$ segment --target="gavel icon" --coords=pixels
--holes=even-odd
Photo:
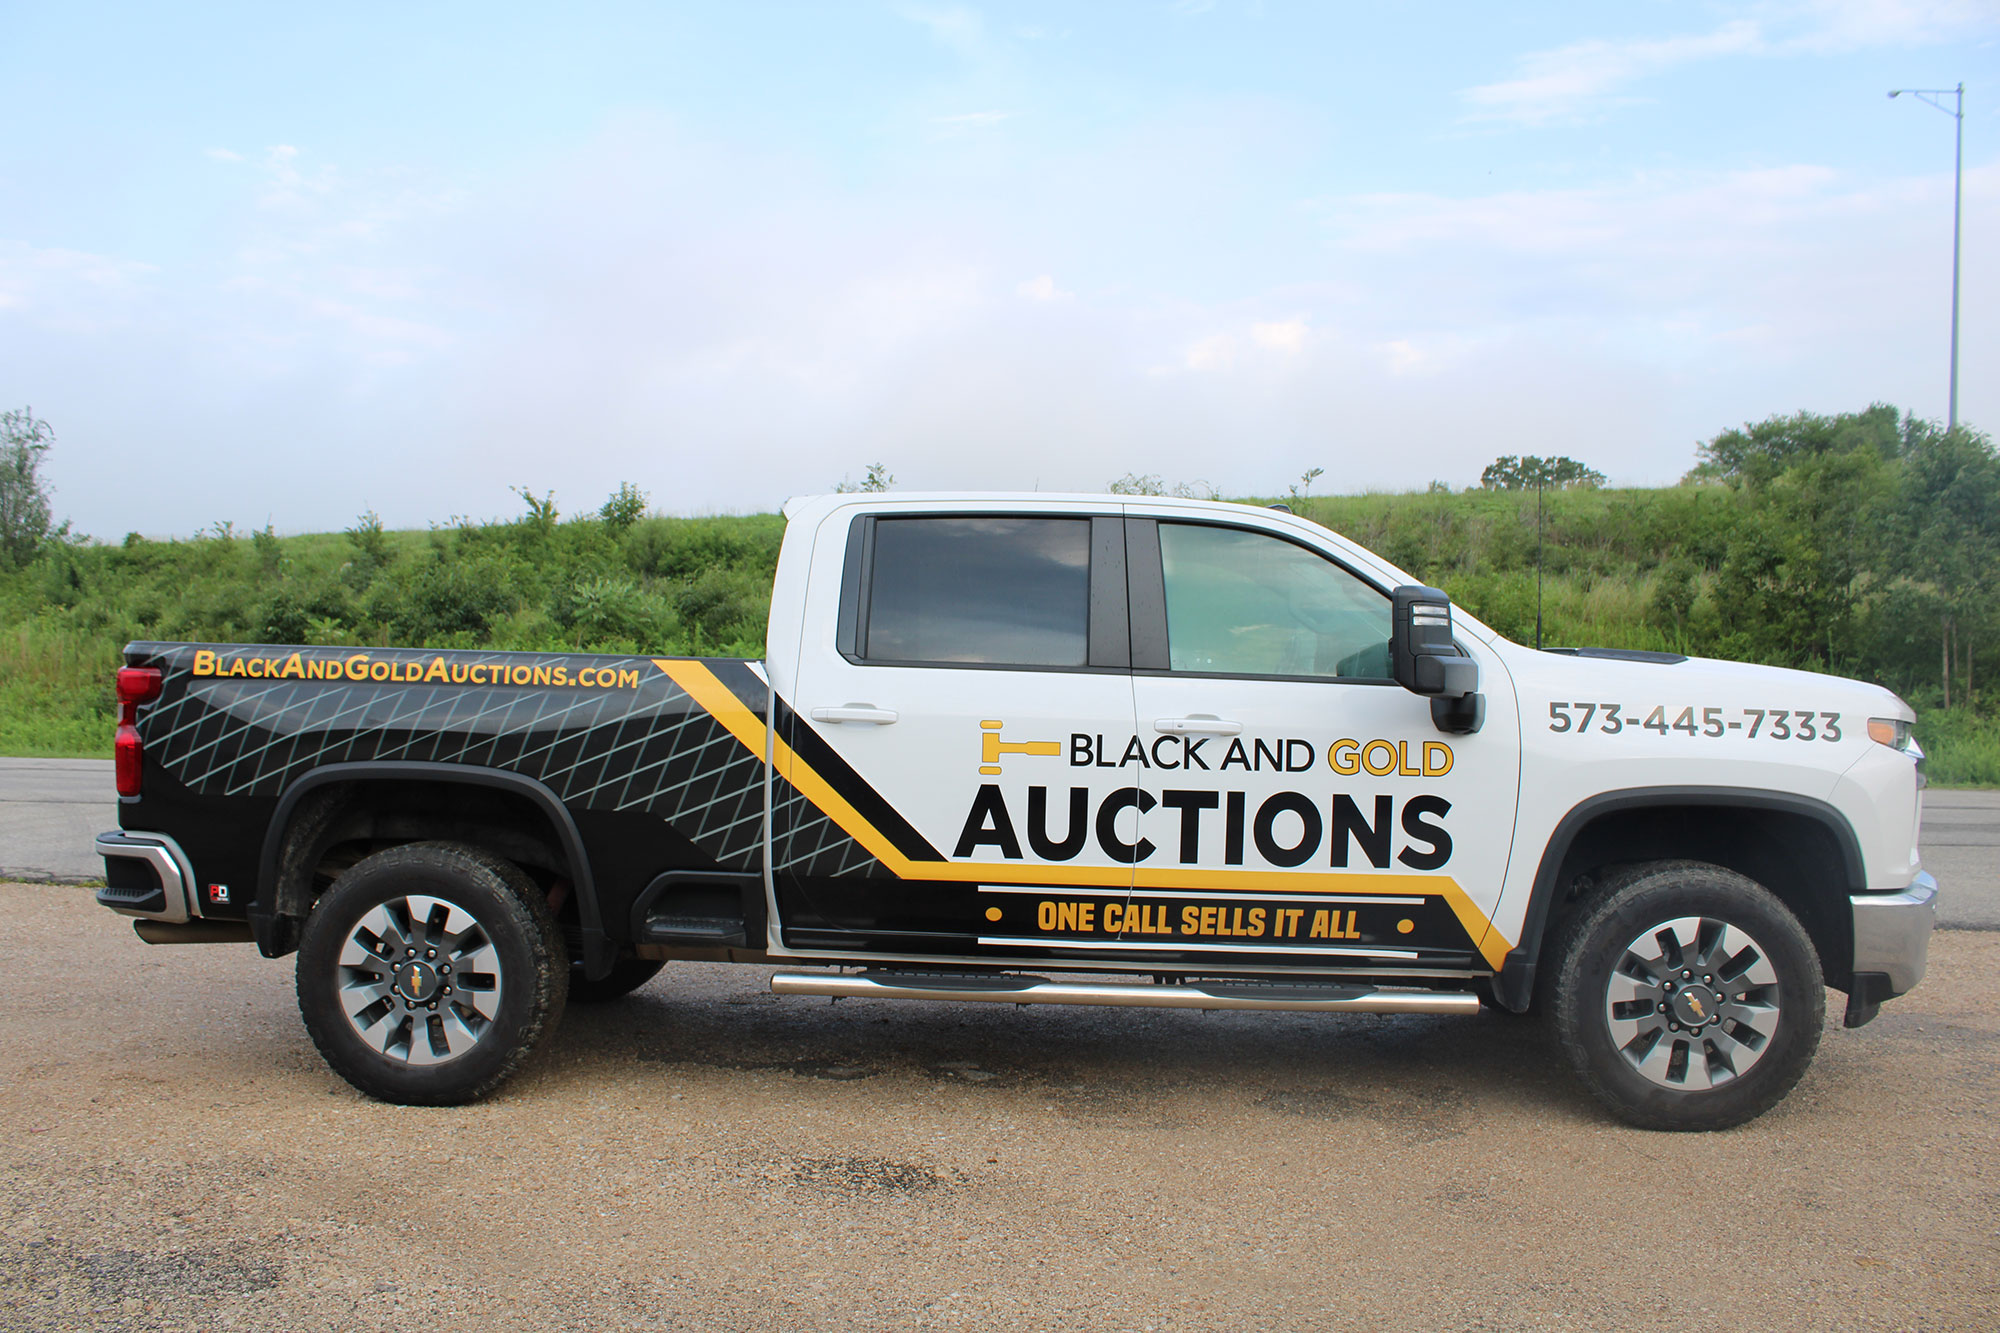
[[[999,720],[983,720],[980,724],[983,729],[981,763],[978,771],[983,775],[1000,775],[999,761],[1002,754],[1024,754],[1048,756],[1059,756],[1063,750],[1059,741],[1004,742],[998,734],[1004,723]]]

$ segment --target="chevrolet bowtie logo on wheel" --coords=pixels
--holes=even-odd
[[[983,775],[993,776],[1001,774],[1000,759],[1003,754],[1023,754],[1049,756],[1060,756],[1062,752],[1061,741],[1006,742],[1000,739],[999,732],[1005,723],[999,720],[984,720],[979,724],[983,730],[980,767],[978,771]]]

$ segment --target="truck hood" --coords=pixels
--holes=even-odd
[[[1716,659],[1612,650],[1539,651],[1508,643],[1505,661],[1519,684],[1530,689],[1582,691],[1575,699],[1618,697],[1603,690],[1645,690],[1688,703],[1746,702],[1753,706],[1797,708],[1837,706],[1872,716],[1914,720],[1914,710],[1890,690],[1867,682],[1829,674]]]

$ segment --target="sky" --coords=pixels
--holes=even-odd
[[[1770,0],[1766,3],[1323,2],[640,4],[53,5],[0,0],[0,403],[49,421],[55,512],[96,538],[186,536],[219,523],[289,532],[337,530],[372,510],[391,528],[519,514],[518,486],[582,514],[630,480],[664,513],[762,512],[885,465],[900,489],[1098,490],[1130,473],[1242,495],[1280,495],[1315,467],[1314,493],[1466,486],[1499,454],[1569,454],[1623,485],[1672,484],[1716,432],[1778,413],[1855,411],[1879,400],[1942,421],[1949,373],[1954,122],[1895,88],[1966,88],[1959,418],[1992,433],[2000,422],[2000,0]]]

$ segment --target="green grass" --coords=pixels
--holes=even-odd
[[[1933,786],[1959,788],[2000,788],[2000,718],[1977,716],[1964,709],[1934,709],[1921,714],[1916,729],[1917,740],[1925,751],[1924,772]]]
[[[100,635],[46,630],[29,623],[0,631],[0,755],[27,757],[110,757],[115,718],[112,684],[122,645]]]

